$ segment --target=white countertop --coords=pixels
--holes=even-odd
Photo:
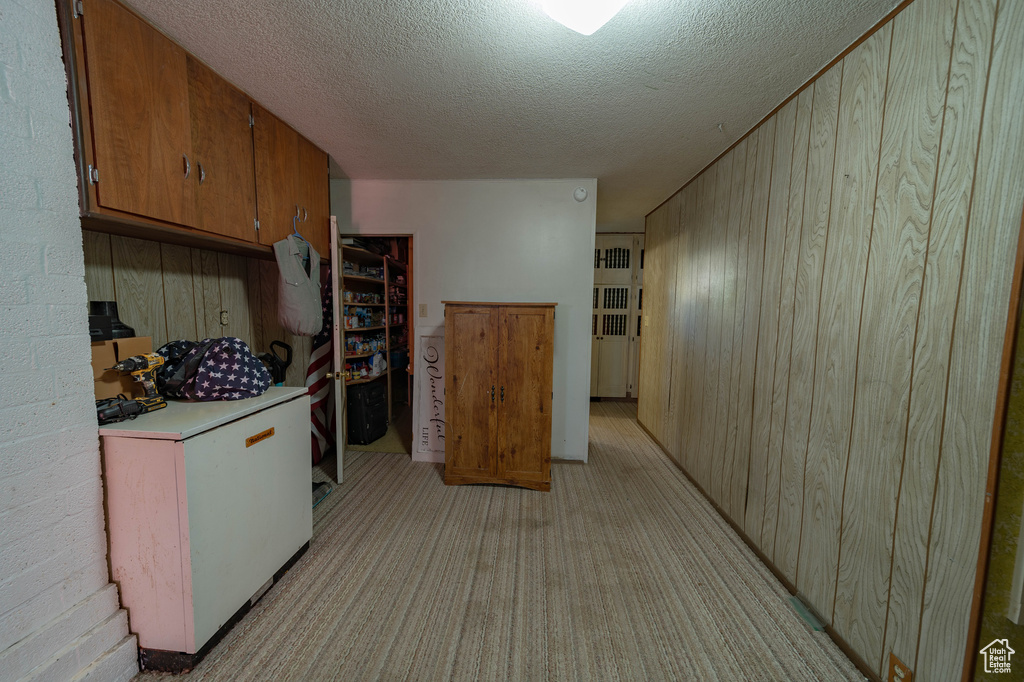
[[[169,399],[166,407],[156,411],[140,415],[136,419],[99,426],[100,437],[120,437],[171,440],[183,440],[281,403],[307,395],[307,387],[271,387],[261,396],[239,400],[201,402]]]

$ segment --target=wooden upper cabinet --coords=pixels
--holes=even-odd
[[[120,5],[110,0],[84,0],[82,23],[92,134],[93,164],[97,173],[96,199],[100,206],[178,224],[191,225],[195,222],[195,184],[189,181],[194,168],[189,115],[189,90],[185,51]]]
[[[293,217],[305,218],[297,228],[325,258],[329,249],[329,196],[326,154],[116,0],[83,0],[80,13],[71,9],[72,0],[58,0],[66,60],[78,102],[73,112],[79,157],[82,161],[82,211],[89,228],[152,239],[269,256],[268,246],[293,232]]]
[[[197,218],[195,226],[200,229],[248,241],[255,241],[256,198],[250,98],[190,55],[187,60],[192,143],[197,202]]]
[[[299,140],[299,158],[301,185],[300,204],[303,208],[303,222],[299,232],[310,241],[323,258],[327,258],[329,249],[329,231],[330,219],[328,165],[328,154],[300,135]]]
[[[295,229],[314,246],[325,260],[329,255],[329,199],[327,155],[285,123],[264,108],[254,103],[254,139],[257,197],[260,228],[260,243],[271,244],[284,238]]]
[[[258,104],[253,103],[254,125],[253,133],[258,216],[260,225],[259,236],[260,243],[270,245],[284,238],[293,231],[293,219],[299,210],[298,191],[299,158],[298,153],[299,136],[296,131]]]

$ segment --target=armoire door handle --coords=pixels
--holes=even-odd
[[[500,392],[500,397],[502,404],[504,401],[505,387],[501,385]]]
[[[490,396],[493,403],[495,399],[495,387],[493,384],[490,390]]]

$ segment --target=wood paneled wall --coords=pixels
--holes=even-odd
[[[639,420],[868,667],[884,676],[890,651],[912,667],[920,680],[959,679],[967,651],[988,473],[1024,192],[1024,3],[1005,0],[915,0],[802,90],[743,140],[649,216]]]
[[[269,351],[269,343],[276,339],[293,346],[293,360],[286,377],[286,386],[304,386],[312,339],[294,336],[283,330],[277,321],[278,272],[276,262],[83,230],[87,292],[90,300],[117,300],[120,319],[135,329],[138,336],[152,336],[154,350],[165,343],[177,339],[200,340],[207,337],[235,336],[246,342],[255,354]],[[221,325],[221,311],[227,311],[227,325]]]

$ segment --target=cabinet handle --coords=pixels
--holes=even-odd
[[[199,179],[199,184],[202,185],[205,179],[205,170],[201,163],[197,164],[199,171],[200,174]]]
[[[303,215],[302,221],[304,222],[308,220],[308,212],[305,207],[302,209]]]
[[[493,403],[495,399],[495,387],[493,384],[490,390],[490,396]]]
[[[183,153],[184,167],[184,178],[187,179],[189,178],[191,170],[191,163],[187,155]]]
[[[505,387],[501,385],[500,392],[500,397],[502,404],[504,401]]]

